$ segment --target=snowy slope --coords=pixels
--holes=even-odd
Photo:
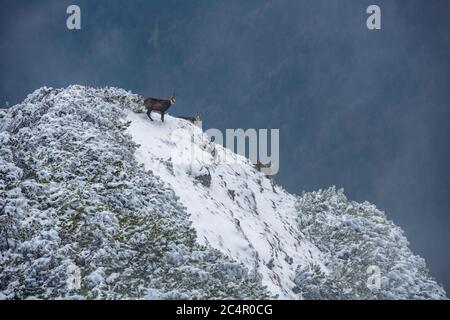
[[[201,243],[209,244],[262,274],[262,280],[272,293],[277,294],[282,298],[299,298],[293,293],[295,270],[298,265],[304,265],[311,261],[320,262],[318,250],[302,237],[297,227],[295,205],[295,197],[276,185],[262,173],[256,170],[249,160],[226,149],[219,145],[212,145],[201,129],[187,121],[169,116],[161,123],[158,116],[152,123],[145,114],[129,111],[127,119],[132,122],[127,131],[132,135],[134,141],[140,145],[136,153],[137,160],[171,186],[180,200],[186,207]],[[209,173],[211,177],[211,185],[205,186],[194,178]],[[211,154],[215,147],[216,158]]]
[[[424,260],[412,252],[402,230],[371,203],[358,203],[346,198],[342,190],[332,188],[296,195],[288,193],[256,169],[247,159],[211,142],[203,131],[189,122],[168,115],[163,124],[157,115],[152,123],[142,111],[142,97],[118,88],[94,88],[75,85],[64,89],[41,88],[29,95],[22,103],[0,112],[0,299],[27,298],[112,299],[140,298],[153,299],[262,299],[276,295],[282,299],[445,299],[445,291],[429,274]],[[378,267],[381,287],[369,289],[367,267]],[[75,267],[81,276],[79,289],[68,285]]]
[[[187,212],[167,184],[137,163],[135,157],[136,145],[126,133],[125,110],[141,104],[139,97],[117,88],[93,88],[74,85],[64,89],[42,88],[29,95],[22,103],[0,113],[0,299],[253,299],[263,299],[270,296],[257,277],[241,264],[210,247],[198,244]]]

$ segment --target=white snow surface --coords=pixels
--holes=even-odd
[[[151,122],[144,113],[136,113],[130,110],[126,119],[131,122],[128,131],[135,142],[140,145],[136,153],[136,159],[171,187],[187,210],[201,244],[208,244],[244,264],[251,270],[255,270],[262,275],[262,281],[268,288],[271,293],[276,294],[282,299],[298,299],[298,295],[293,292],[295,271],[299,265],[305,265],[311,262],[322,265],[319,250],[304,238],[298,227],[295,198],[254,167],[250,160],[210,141],[207,135],[198,127],[187,121],[167,115],[163,124],[158,115],[154,116],[155,121]],[[210,185],[202,184],[196,177],[209,174],[211,178]]]

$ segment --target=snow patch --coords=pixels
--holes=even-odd
[[[211,145],[207,135],[198,127],[184,120],[166,115],[164,123],[157,121],[151,122],[145,115],[129,111],[126,119],[131,122],[128,131],[136,143],[140,145],[136,153],[137,160],[168,184],[186,207],[198,235],[199,241],[203,244],[208,244],[246,265],[249,269],[261,274],[263,283],[274,294],[278,294],[280,298],[299,298],[292,290],[295,286],[294,281],[296,266],[319,260],[319,250],[303,238],[297,227],[295,203],[295,197],[276,185],[267,177],[256,169],[249,160],[228,150],[217,144]],[[200,183],[198,177],[210,174],[210,186]],[[211,149],[217,152],[211,154]]]

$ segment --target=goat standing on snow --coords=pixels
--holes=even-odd
[[[168,99],[166,99],[146,98],[144,101],[144,105],[147,110],[147,115],[152,122],[153,120],[151,117],[151,113],[152,111],[159,112],[161,115],[161,121],[164,122],[164,114],[171,106],[172,105],[176,103],[176,98],[177,97],[173,96]]]

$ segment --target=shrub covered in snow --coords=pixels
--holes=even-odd
[[[72,86],[66,89],[41,88],[30,95],[21,103],[0,114],[0,297],[8,299],[17,298],[87,298],[110,299],[125,298],[178,299],[222,298],[257,299],[269,296],[260,281],[241,265],[231,260],[212,248],[199,245],[185,209],[170,188],[136,162],[134,152],[137,146],[126,133],[125,109],[139,109],[140,97],[120,89],[111,88],[97,89],[78,86]],[[79,270],[80,284],[73,280],[75,270]]]
[[[360,203],[348,200],[342,190],[336,191],[334,187],[329,189],[316,192],[306,193],[297,199],[297,205],[300,230],[319,248],[323,255],[324,267],[314,264],[299,266],[295,279],[296,286],[294,290],[306,299],[440,299],[445,298],[445,291],[429,275],[424,260],[418,256],[414,255],[408,247],[408,242],[401,229],[385,218],[385,214],[368,202]],[[378,274],[380,279],[379,286],[371,282]],[[370,270],[373,265],[379,273],[375,274]]]

